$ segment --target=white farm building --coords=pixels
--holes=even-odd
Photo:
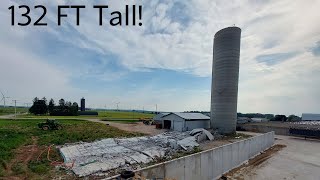
[[[192,130],[196,128],[210,128],[210,117],[205,115],[201,113],[190,113],[185,112],[181,113],[170,113],[162,117],[162,127],[166,129],[170,129],[176,131],[180,131],[180,132],[184,131],[188,131]]]

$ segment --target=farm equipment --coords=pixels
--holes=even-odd
[[[43,130],[60,130],[62,129],[62,125],[57,122],[56,120],[52,119],[47,119],[46,122],[40,123],[38,125],[39,128]]]
[[[155,123],[153,119],[144,119],[143,122],[143,124],[148,125],[154,125]]]

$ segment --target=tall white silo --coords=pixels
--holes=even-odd
[[[237,27],[228,27],[217,32],[214,37],[213,58],[212,80],[211,97],[211,127],[218,130],[220,133],[227,134],[236,132],[237,112],[238,86],[239,76],[239,67],[240,49],[241,29]]]

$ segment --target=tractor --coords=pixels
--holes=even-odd
[[[39,128],[46,131],[47,130],[60,130],[62,129],[62,125],[57,122],[56,120],[52,119],[47,119],[46,122],[40,123],[38,125]]]

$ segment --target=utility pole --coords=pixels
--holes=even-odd
[[[157,108],[157,103],[156,105],[156,115],[158,111]]]
[[[17,100],[12,100],[15,104],[15,116],[14,116],[16,120],[16,104]]]

